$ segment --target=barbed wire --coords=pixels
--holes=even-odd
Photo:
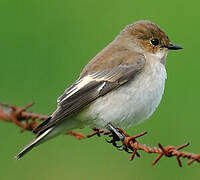
[[[143,151],[149,154],[157,154],[157,155],[156,159],[152,162],[152,165],[154,165],[163,157],[176,157],[179,166],[182,167],[181,158],[185,158],[189,160],[187,163],[189,165],[193,163],[194,162],[200,162],[200,154],[197,154],[189,152],[179,151],[189,145],[189,143],[186,143],[177,147],[170,145],[169,145],[165,147],[159,143],[158,142],[158,147],[150,147],[144,144],[140,144],[137,140],[139,137],[143,136],[148,133],[145,131],[137,135],[133,136],[131,136],[121,129],[119,129],[125,136],[124,140],[121,146],[120,147],[115,144],[116,142],[114,139],[113,134],[110,132],[106,132],[102,129],[98,130],[100,129],[93,128],[94,132],[88,135],[85,135],[81,133],[73,131],[66,132],[66,135],[71,135],[75,137],[77,139],[83,139],[92,137],[96,135],[99,136],[102,134],[108,136],[112,138],[109,142],[113,143],[118,149],[125,150],[126,152],[131,154],[130,159],[130,160],[134,160],[135,156],[141,157],[138,151]],[[32,131],[39,123],[39,121],[45,120],[48,116],[31,112],[27,112],[27,109],[31,107],[35,103],[30,103],[23,107],[19,107],[5,103],[0,103],[0,119],[3,121],[13,123],[19,127],[21,128],[21,132],[24,132],[25,130]]]

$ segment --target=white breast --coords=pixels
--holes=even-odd
[[[160,102],[164,91],[165,80],[166,78],[166,73],[165,66],[159,62],[155,61],[150,64],[146,64],[143,72],[142,72],[134,79],[117,89],[98,99],[80,114],[82,121],[90,121],[91,125],[100,128],[104,128],[106,124],[110,122],[117,127],[126,128],[130,127],[143,120],[147,119],[153,113]]]

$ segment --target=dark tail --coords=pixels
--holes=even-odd
[[[33,133],[38,133],[40,130],[41,129],[50,122],[51,118],[51,116],[49,117],[41,123],[35,128],[33,129]]]
[[[45,137],[51,132],[54,127],[52,127],[46,130],[46,131],[41,134],[40,134],[34,139],[26,146],[25,147],[20,153],[15,156],[16,159],[18,160],[22,157],[34,147],[40,143],[41,143],[44,138]]]

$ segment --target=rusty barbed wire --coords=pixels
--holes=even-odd
[[[23,132],[26,130],[31,131],[40,123],[36,121],[40,120],[38,121],[44,120],[48,118],[48,116],[31,112],[26,112],[27,109],[34,105],[32,102],[23,107],[19,107],[7,104],[8,103],[0,103],[0,119],[7,122],[11,122],[15,124],[19,127],[21,128],[21,132]],[[67,135],[71,135],[75,137],[77,139],[82,139],[86,138],[86,136],[78,132],[71,131],[64,133]]]
[[[21,132],[25,131],[26,130],[32,131],[38,124],[39,123],[35,121],[38,120],[44,120],[48,117],[45,115],[38,114],[31,112],[26,112],[26,110],[32,106],[33,106],[34,103],[30,102],[32,103],[30,103],[23,107],[18,107],[11,105],[10,105],[6,103],[0,103],[0,119],[8,122],[12,122],[18,126],[19,127],[21,127]]]
[[[189,152],[179,151],[189,145],[189,143],[186,143],[177,147],[170,145],[169,145],[165,147],[159,143],[158,142],[158,147],[152,147],[154,148],[144,145],[146,144],[140,144],[136,139],[142,136],[143,136],[148,133],[145,131],[137,135],[133,136],[128,135],[126,132],[119,128],[119,132],[120,130],[125,136],[122,146],[126,148],[126,152],[131,153],[130,160],[134,160],[135,156],[141,157],[138,151],[143,151],[150,154],[158,154],[154,161],[153,160],[152,165],[154,165],[164,156],[169,158],[172,157],[176,157],[179,166],[182,167],[181,157],[182,158],[186,158],[190,161],[187,162],[188,166],[194,162],[196,162],[200,163],[200,154],[197,154]],[[37,121],[45,120],[48,116],[26,111],[27,109],[31,107],[34,103],[30,103],[23,107],[19,107],[7,104],[8,103],[0,103],[0,119],[7,122],[11,122],[17,125],[17,126],[21,128],[21,132],[25,131],[26,130],[31,131],[37,126],[39,122]],[[108,132],[103,131],[105,130],[93,128],[94,132],[86,136],[81,133],[72,131],[66,132],[66,135],[71,135],[75,137],[77,139],[83,139],[92,137],[96,135],[99,136],[102,134],[113,138],[112,133]]]

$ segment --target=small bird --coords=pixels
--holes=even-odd
[[[129,128],[150,117],[160,103],[164,90],[167,75],[165,67],[168,50],[174,50],[183,49],[179,45],[172,44],[165,32],[157,25],[150,21],[142,20],[126,26],[114,40],[109,44],[88,63],[82,71],[79,78],[69,87],[65,91],[57,100],[58,104],[57,108],[47,119],[37,126],[33,131],[38,133],[35,138],[15,157],[19,159],[34,147],[57,135],[71,130],[77,128],[96,127],[94,128],[104,129],[108,131],[112,130],[121,138],[116,128]]]

